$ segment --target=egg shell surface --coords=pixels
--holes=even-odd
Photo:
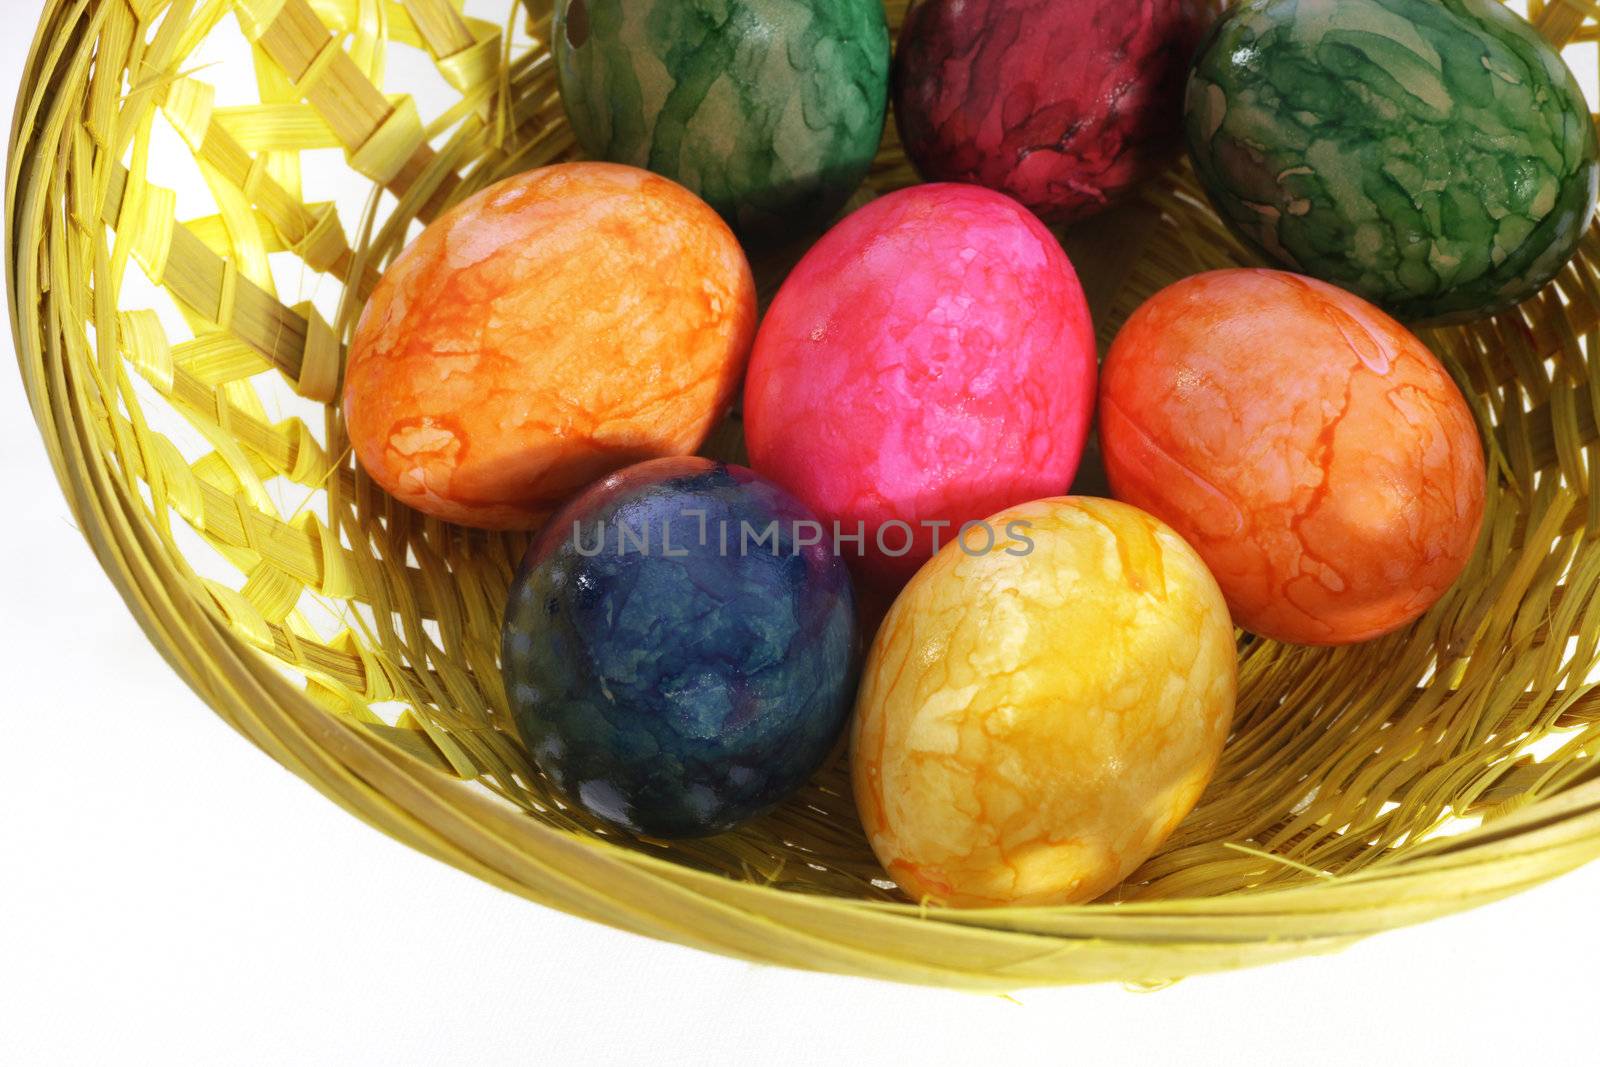
[[[1534,294],[1567,263],[1594,212],[1600,151],[1583,91],[1558,54],[1526,21],[1496,0],[1254,0],[1237,5],[1220,21],[1199,54],[1186,92],[1185,125],[1196,172],[1217,210],[1239,235],[1277,264],[1350,289],[1407,322],[1459,321],[1505,308]]]
[[[855,605],[848,570],[830,548],[810,512],[786,492],[745,468],[688,457],[655,460],[612,474],[560,510],[525,556],[508,599],[502,653],[504,680],[516,725],[534,760],[563,794],[598,817],[635,833],[666,839],[725,831],[779,803],[818,769],[842,734],[853,697],[859,649]]]
[[[1162,518],[1193,544],[1214,572],[1239,626],[1279,641],[1339,645],[1375,637],[1408,624],[1434,604],[1462,572],[1476,544],[1485,498],[1485,460],[1471,411],[1449,374],[1423,343],[1388,315],[1347,291],[1301,276],[1270,270],[1225,270],[1186,278],[1158,292],[1131,316],[1110,348],[1103,370],[1099,429],[1106,470],[1115,495]]]
[[[844,218],[805,255],[780,288],[758,332],[745,387],[743,418],[752,467],[783,485],[848,536],[864,532],[864,547],[842,546],[862,577],[887,586],[899,585],[961,527],[1011,504],[1066,491],[1082,453],[1095,390],[1095,342],[1082,290],[1066,253],[1038,220],[1009,197],[971,185],[929,184],[891,192]]]
[[[642,170],[605,163],[566,163],[535,170],[489,187],[431,223],[386,272],[364,309],[349,350],[343,407],[351,443],[364,470],[385,490],[411,507],[452,522],[491,528],[532,528],[576,488],[632,462],[697,450],[735,395],[755,326],[755,291],[750,269],[734,236],[716,213],[679,185]]]
[[[893,78],[896,123],[907,154],[925,180],[972,182],[1008,193],[1048,220],[1065,223],[1094,213],[1167,166],[1180,151],[1183,90],[1193,52],[1215,15],[1217,4],[1204,0],[930,0],[912,7],[899,36]]]
[[[768,241],[828,222],[864,178],[880,144],[887,107],[890,43],[882,0],[721,0],[715,4],[672,0],[556,0],[552,40],[562,97],[573,131],[586,152],[598,158],[645,167],[683,183],[714,206],[746,240]]]
[[[1235,709],[1235,637],[1222,596],[1199,556],[1170,528],[1127,504],[1087,497],[1061,497],[1021,504],[990,518],[991,526],[1014,532],[992,551],[970,555],[961,543],[948,545],[906,585],[880,629],[866,661],[852,732],[852,779],[857,808],[878,860],[912,899],[960,907],[1067,904],[1092,900],[1116,886],[1150,856],[1196,803],[1215,768]]]

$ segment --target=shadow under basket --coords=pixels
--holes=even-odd
[[[462,14],[460,0],[48,0],[20,89],[7,178],[7,265],[13,325],[28,397],[77,523],[153,644],[191,687],[240,733],[344,808],[406,844],[530,900],[627,930],[753,961],[976,990],[1104,980],[1148,983],[1335,949],[1364,936],[1505,897],[1600,855],[1600,696],[1587,681],[1600,659],[1600,497],[1590,481],[1600,450],[1600,230],[1590,229],[1573,261],[1539,296],[1497,318],[1423,334],[1470,398],[1491,463],[1484,534],[1463,580],[1417,624],[1382,641],[1331,651],[1243,641],[1236,725],[1213,785],[1164,848],[1106,900],[1084,906],[958,911],[907,904],[874,860],[851,805],[844,753],[782,809],[733,834],[672,844],[626,838],[556,801],[511,733],[496,663],[501,605],[526,538],[447,527],[389,501],[354,465],[336,406],[344,343],[381,270],[426,220],[496,179],[574,155],[546,46],[548,5],[483,4],[500,23]],[[1190,272],[1252,262],[1207,206],[1186,166],[1176,165],[1139,197],[1064,236],[1090,292],[1103,345],[1146,295]],[[1600,28],[1587,2],[1535,3],[1530,16],[1577,70],[1594,72]],[[891,126],[860,201],[913,180]],[[244,72],[254,99],[221,94],[219,64]],[[795,253],[755,264],[766,297]],[[715,435],[721,454],[740,454],[736,419]]]

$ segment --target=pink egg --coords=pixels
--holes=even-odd
[[[804,257],[783,284],[757,334],[744,394],[745,429],[752,465],[799,497],[820,515],[857,573],[881,586],[896,586],[963,527],[1016,503],[1065,493],[1076,471],[1090,420],[1096,377],[1095,346],[1088,310],[1074,268],[1056,240],[1028,211],[1000,193],[969,185],[928,183],[876,199],[835,226]],[[987,538],[978,530],[969,539],[981,549]]]

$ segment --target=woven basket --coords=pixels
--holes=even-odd
[[[352,463],[336,405],[343,347],[365,294],[421,221],[496,179],[573,154],[547,49],[548,5],[484,4],[504,25],[462,15],[461,0],[47,0],[18,101],[7,180],[7,269],[22,377],[57,474],[84,534],[154,645],[216,712],[263,750],[354,814],[419,850],[537,902],[629,930],[754,961],[980,990],[1111,979],[1144,983],[1334,949],[1368,934],[1495,900],[1600,855],[1600,698],[1588,680],[1600,657],[1600,500],[1589,471],[1599,457],[1600,230],[1541,296],[1493,320],[1425,335],[1465,388],[1483,429],[1491,462],[1487,518],[1477,554],[1456,590],[1407,632],[1341,651],[1243,643],[1237,723],[1215,783],[1174,837],[1109,900],[1087,906],[977,911],[928,910],[904,902],[874,861],[851,806],[843,757],[780,811],[734,834],[671,845],[619,836],[555,800],[513,740],[495,661],[502,600],[525,539],[450,528],[393,504]],[[1066,235],[1106,341],[1139,300],[1180,275],[1248,261],[1179,166],[1135,201]],[[1579,70],[1596,68],[1597,7],[1583,0],[1533,2],[1530,17]],[[253,64],[256,100],[222,100],[206,80],[212,63]],[[912,181],[891,127],[865,197]],[[413,96],[426,81],[450,107],[423,114]],[[769,295],[787,257],[757,265]],[[719,433],[719,447],[737,449],[737,423]]]

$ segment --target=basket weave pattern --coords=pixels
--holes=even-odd
[[[1492,320],[1425,333],[1473,404],[1490,456],[1489,502],[1479,551],[1456,589],[1411,629],[1340,651],[1243,644],[1237,725],[1214,784],[1171,841],[1108,901],[1080,907],[950,912],[906,904],[872,858],[851,806],[843,756],[780,811],[732,835],[670,845],[622,838],[556,801],[513,740],[496,664],[501,604],[525,538],[451,528],[393,504],[353,465],[336,406],[344,346],[366,293],[420,224],[497,179],[573,155],[546,44],[549,4],[534,0],[504,26],[462,14],[461,0],[48,0],[19,97],[7,179],[7,273],[22,376],[56,471],[84,535],[155,646],[215,711],[264,751],[353,813],[411,846],[532,900],[627,929],[747,959],[918,982],[993,989],[1104,979],[1149,982],[1335,948],[1358,937],[1502,897],[1600,856],[1600,696],[1588,680],[1600,660],[1600,494],[1590,482],[1600,451],[1600,228],[1542,295]],[[1066,235],[1106,341],[1140,300],[1178,276],[1251,261],[1208,208],[1183,165],[1134,200]],[[1534,1],[1529,16],[1577,70],[1596,67],[1600,8],[1584,0]],[[206,63],[231,43],[233,62],[253,64],[257,99],[230,105],[206,79]],[[314,196],[338,156],[372,193],[352,210]],[[913,181],[890,126],[863,198]],[[432,115],[400,92],[414,69],[441,79],[453,104]],[[764,295],[779,281],[793,248],[756,265]],[[718,455],[739,456],[739,425],[732,419],[712,443]]]

